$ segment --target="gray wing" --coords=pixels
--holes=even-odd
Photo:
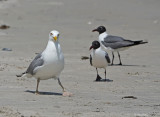
[[[92,67],[92,56],[90,54],[90,64]]]
[[[113,43],[118,42],[125,41],[125,39],[121,37],[117,36],[108,35],[105,39],[104,37],[104,41],[107,43]]]
[[[134,42],[129,40],[124,40],[126,41],[122,41],[112,42],[113,43],[109,42],[109,43],[105,41],[101,41],[101,42],[105,47],[109,47],[113,49],[116,49],[124,47],[128,47],[134,45]]]
[[[116,49],[126,47],[137,45],[146,43],[148,42],[144,42],[141,40],[137,41],[127,40],[121,37],[117,36],[108,35],[106,38],[103,39],[105,40],[100,42],[106,47],[109,47],[113,49]]]
[[[110,63],[110,59],[108,53],[106,53],[105,57],[108,63]]]
[[[40,52],[34,59],[29,66],[26,72],[27,73],[28,73],[32,75],[36,74],[33,72],[36,67],[41,66],[43,65],[44,61],[41,57],[42,56]]]

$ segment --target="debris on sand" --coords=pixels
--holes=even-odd
[[[86,56],[82,56],[81,59],[82,60],[86,60],[90,58]]]
[[[134,72],[136,73],[127,73],[130,75],[140,75],[140,73],[138,72]]]
[[[0,26],[0,29],[7,29],[11,27],[9,26],[4,24]]]
[[[12,51],[12,49],[10,48],[3,48],[2,51]]]

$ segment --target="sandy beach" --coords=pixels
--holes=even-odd
[[[0,29],[0,117],[160,117],[160,61],[159,63],[160,55],[160,0],[86,0],[81,0],[77,1],[73,0],[0,0],[0,25],[10,26],[5,29]],[[148,40],[147,44],[132,47],[125,51],[120,52],[123,66],[107,66],[107,78],[111,79],[114,82],[93,82],[96,78],[96,69],[90,65],[89,60],[81,60],[81,56],[89,56],[90,53],[89,48],[92,42],[93,41],[98,39],[98,33],[94,33],[91,31],[101,25],[106,27],[108,34],[120,36],[132,40]],[[69,97],[63,97],[61,88],[58,84],[57,80],[51,79],[40,82],[39,91],[44,95],[36,95],[34,94],[36,87],[36,79],[32,78],[21,78],[16,77],[16,74],[20,74],[26,70],[30,63],[38,53],[44,50],[48,41],[48,33],[54,29],[58,30],[60,33],[60,42],[65,58],[65,67],[60,77],[62,83],[67,90],[73,93],[73,96]],[[117,54],[115,52],[115,65],[119,62]],[[100,75],[104,78],[104,69],[100,70]],[[122,98],[126,96],[132,96],[137,98]],[[3,51],[4,47],[9,49],[12,51]],[[112,59],[111,53],[109,52],[110,58]]]

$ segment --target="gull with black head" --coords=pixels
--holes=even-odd
[[[122,51],[129,48],[130,47],[141,44],[149,43],[148,42],[144,42],[143,40],[134,41],[130,40],[127,40],[122,37],[110,35],[107,34],[106,29],[104,26],[99,26],[99,27],[93,30],[92,32],[96,32],[95,31],[99,32],[99,41],[101,44],[101,45],[105,50],[106,51],[108,49],[112,51],[112,61],[111,65],[113,65],[114,57],[114,52],[116,51],[118,53],[119,61],[120,61],[119,65],[123,65],[122,64],[120,56],[119,51]]]
[[[91,45],[90,50],[93,49],[91,52],[90,57],[90,62],[91,66],[95,67],[97,72],[97,77],[95,81],[112,81],[108,79],[106,79],[106,68],[110,62],[110,59],[107,53],[107,52],[104,51],[101,47],[99,42],[97,41],[93,41],[92,43],[92,47]],[[98,69],[96,68],[101,68],[105,69],[105,78],[104,80],[100,77],[98,73]]]

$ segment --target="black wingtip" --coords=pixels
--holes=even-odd
[[[15,75],[18,77],[22,77],[22,75],[23,75],[27,72],[24,72],[20,74]]]
[[[145,41],[141,40],[139,41],[134,41],[134,45],[145,44],[149,42],[147,41]]]

